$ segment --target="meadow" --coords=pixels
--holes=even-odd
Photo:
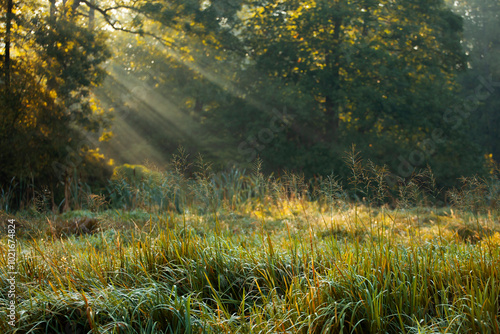
[[[425,170],[389,185],[385,169],[361,161],[355,153],[348,162],[353,174],[345,185],[333,176],[307,181],[299,175],[288,173],[278,176],[264,176],[258,162],[253,170],[245,173],[237,170],[216,174],[200,159],[195,173],[187,177],[180,157],[170,172],[131,166],[119,169],[108,186],[106,195],[88,193],[82,185],[74,184],[72,198],[78,209],[57,215],[47,210],[43,195],[27,210],[13,214],[1,211],[0,303],[3,310],[9,305],[8,235],[6,226],[9,219],[16,219],[16,325],[10,326],[7,312],[0,313],[0,332],[5,333],[499,333],[500,258],[499,189],[498,169],[487,178],[463,178],[461,187],[442,194],[436,187],[432,172]],[[437,206],[438,198],[443,198],[447,201]]]

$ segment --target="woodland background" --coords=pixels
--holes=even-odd
[[[432,168],[439,188],[460,186],[459,177],[475,175],[487,178],[500,158],[500,2],[493,0],[444,1],[438,0],[388,1],[359,0],[275,1],[229,0],[143,1],[139,0],[27,1],[2,0],[0,31],[1,76],[0,91],[0,184],[2,191],[2,209],[23,208],[39,194],[46,194],[53,208],[71,209],[70,188],[73,183],[88,188],[90,193],[103,193],[115,168],[124,164],[144,164],[162,169],[171,167],[171,157],[181,145],[184,156],[194,158],[199,152],[217,170],[246,169],[258,162],[266,173],[297,172],[311,181],[333,173],[346,180],[350,168],[344,163],[346,151],[354,149],[376,165],[388,167],[388,184],[410,177],[415,170]],[[194,174],[188,162],[185,172]]]

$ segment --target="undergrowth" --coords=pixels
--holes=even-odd
[[[299,175],[288,173],[280,177],[266,176],[261,172],[259,162],[251,173],[236,171],[214,175],[209,165],[200,158],[197,163],[198,171],[188,177],[182,155],[177,157],[178,164],[168,172],[158,172],[136,182],[117,177],[110,186],[116,196],[109,201],[97,195],[87,200],[90,206],[60,215],[34,210],[14,215],[3,212],[0,217],[3,225],[10,219],[17,220],[16,326],[9,326],[6,312],[0,313],[0,332],[5,333],[499,333],[500,289],[500,234],[498,202],[498,170],[493,171],[490,179],[464,178],[462,187],[447,193],[451,205],[435,206],[440,191],[429,169],[414,174],[411,178],[388,184],[386,168],[363,162],[353,151],[346,159],[354,174],[346,185],[333,175],[310,183]],[[5,309],[10,301],[8,297],[9,280],[7,236],[3,232],[0,247],[0,308]]]

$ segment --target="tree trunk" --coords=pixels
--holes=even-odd
[[[65,200],[63,208],[63,212],[67,212],[71,210],[70,204],[71,198],[71,189],[70,191],[71,183],[71,177],[70,179],[69,175],[66,175],[64,179],[64,192]]]
[[[332,82],[325,86],[330,88],[325,93],[325,100],[326,126],[324,139],[328,142],[335,142],[337,138],[337,134],[339,126],[339,115],[340,107],[338,101],[335,101],[335,96],[337,96],[340,89],[340,52],[337,50],[341,47],[340,34],[340,30],[342,22],[342,17],[336,17],[335,19],[332,49],[328,50],[325,60],[327,68],[331,70],[332,76]]]
[[[49,8],[50,18],[54,18],[56,9],[55,4],[55,0],[49,0],[50,4],[50,10]]]
[[[92,30],[94,29],[95,11],[94,7],[89,7],[89,18],[88,22],[89,26],[89,29]]]
[[[74,2],[72,4],[71,16],[75,16],[76,15],[76,11],[77,9],[80,5],[80,1],[78,0],[74,0]]]
[[[200,98],[196,98],[194,109],[194,111],[198,114],[202,112],[203,110],[203,105],[204,105],[202,100]]]
[[[326,111],[328,128],[326,129],[327,133],[327,138],[331,141],[335,141],[336,139],[339,126],[339,121],[338,108],[335,104],[330,95],[327,95],[325,101],[325,107]]]
[[[5,45],[4,69],[5,73],[5,84],[7,93],[7,97],[10,91],[11,81],[11,61],[10,57],[11,41],[11,35],[12,35],[11,31],[12,27],[13,11],[13,0],[7,0],[6,26]]]

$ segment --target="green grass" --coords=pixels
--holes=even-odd
[[[326,218],[326,208],[313,202],[289,200],[278,205],[270,203],[252,211],[221,211],[217,214],[171,214],[157,215],[112,211],[103,212],[96,217],[101,221],[99,231],[89,235],[57,237],[51,234],[48,222],[39,221],[37,236],[20,235],[18,239],[17,311],[19,319],[15,330],[8,325],[5,312],[0,315],[0,330],[4,333],[193,333],[205,332],[250,333],[284,332],[295,333],[443,333],[499,333],[500,257],[500,238],[498,222],[491,221],[488,215],[473,216],[457,214],[445,209],[435,210],[422,208],[385,210],[349,205]],[[2,241],[0,304],[7,304],[6,237]],[[469,226],[475,239],[460,234],[460,227]],[[479,230],[474,230],[472,218],[479,220]]]
[[[258,168],[252,175],[236,172],[215,176],[206,167],[192,179],[169,173],[135,186],[119,181],[125,200],[116,191],[114,200],[125,205],[126,211],[114,203],[58,215],[33,210],[12,216],[4,212],[0,215],[2,225],[10,218],[17,219],[17,322],[15,327],[9,326],[6,312],[0,312],[0,333],[499,333],[500,291],[500,231],[498,203],[498,177],[486,180],[464,179],[464,186],[449,193],[453,205],[439,208],[432,205],[431,197],[435,195],[430,171],[400,181],[397,188],[391,188],[383,182],[384,170],[372,166],[366,169],[356,157],[352,164],[355,175],[349,191],[332,176],[312,186],[296,175],[288,174],[279,179],[263,176]],[[0,308],[5,309],[8,304],[7,236],[2,232],[0,242]],[[88,219],[96,220],[89,231],[77,227]]]

